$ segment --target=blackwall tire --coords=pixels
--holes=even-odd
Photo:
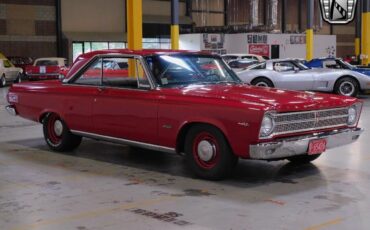
[[[0,87],[5,87],[6,85],[6,80],[5,75],[2,75],[0,79]]]
[[[260,77],[255,79],[250,83],[255,86],[265,87],[269,87],[273,88],[274,86],[274,84],[268,79],[264,77]]]
[[[81,143],[82,137],[72,134],[68,128],[63,120],[55,113],[50,113],[52,114],[47,115],[43,121],[43,128],[44,138],[47,144],[52,151],[63,152],[70,151],[78,147]]]
[[[337,81],[334,88],[334,92],[337,94],[347,96],[356,97],[358,94],[360,90],[360,88],[357,81],[354,79],[350,77],[344,77]]]
[[[213,126],[205,125],[196,125],[191,128],[186,135],[185,144],[186,161],[189,167],[198,177],[209,180],[220,180],[230,176],[237,163],[238,159],[233,153],[222,132]]]

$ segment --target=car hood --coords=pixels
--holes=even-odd
[[[285,90],[252,86],[245,84],[224,84],[210,85],[207,84],[203,85],[192,85],[181,88],[173,88],[163,89],[165,94],[180,94],[184,96],[193,97],[211,98],[230,101],[236,101],[246,105],[251,104],[256,105],[262,108],[271,110],[272,109],[281,112],[312,110],[349,106],[358,100],[355,98],[347,97],[330,94]]]
[[[370,76],[370,69],[362,68],[355,68],[352,70],[363,74],[364,74],[368,76]]]

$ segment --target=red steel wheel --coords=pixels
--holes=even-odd
[[[61,141],[61,139],[63,132],[63,124],[59,117],[55,114],[51,114],[48,119],[47,125],[48,133],[48,140],[54,145],[59,145]]]
[[[43,126],[44,138],[49,147],[53,150],[61,152],[73,150],[74,148],[78,147],[81,142],[82,138],[71,133],[64,121],[60,117],[59,115],[54,113],[49,113],[43,120]]]
[[[200,132],[195,138],[193,144],[193,151],[194,158],[197,164],[205,169],[210,169],[214,167],[215,167],[220,159],[219,148],[219,144],[218,146],[217,140],[213,135],[207,132]]]
[[[205,179],[214,180],[220,180],[230,175],[234,168],[238,160],[238,158],[233,153],[223,133],[217,128],[213,126],[205,124],[197,124],[190,128],[186,136],[184,146],[185,155],[188,165],[197,176]]]

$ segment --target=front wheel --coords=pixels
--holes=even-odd
[[[254,79],[251,83],[252,85],[262,87],[269,87],[273,88],[274,86],[274,85],[269,79],[262,77],[261,77]]]
[[[345,77],[341,79],[335,84],[334,91],[334,92],[340,95],[355,97],[358,95],[360,88],[359,90],[359,86],[356,80],[350,77]]]
[[[232,152],[222,132],[213,126],[205,125],[198,125],[191,128],[187,134],[185,141],[185,150],[187,163],[193,172],[198,176],[205,179],[214,180],[220,180],[230,175],[234,168],[238,160],[238,158]]]
[[[2,75],[0,79],[0,87],[5,87],[6,85],[6,80],[5,75]]]
[[[317,154],[315,155],[301,155],[288,158],[289,161],[295,164],[307,164],[315,160],[320,157],[321,154]]]
[[[43,128],[44,138],[49,147],[54,151],[61,152],[70,151],[78,147],[81,143],[82,137],[72,134],[68,128],[63,120],[56,114],[52,113],[47,116],[43,121]]]
[[[20,72],[17,76],[17,77],[14,81],[14,83],[21,83],[22,81],[22,75]]]

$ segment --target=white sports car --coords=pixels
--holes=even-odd
[[[245,82],[258,86],[282,88],[283,89],[316,91],[329,92],[333,92],[337,94],[349,96],[357,96],[359,92],[370,89],[370,77],[360,73],[348,70],[320,69],[311,69],[296,60],[290,59],[277,60],[269,60],[249,67],[245,70],[236,73]]]
[[[21,76],[23,71],[21,68],[15,67],[14,67],[8,59],[4,58],[0,58],[0,87],[4,87],[8,82],[20,82],[21,80]]]

